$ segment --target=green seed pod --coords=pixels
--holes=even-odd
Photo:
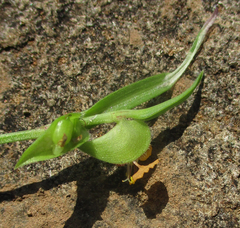
[[[131,120],[127,120],[123,119],[112,129],[106,134],[101,137],[85,143],[80,147],[81,150],[98,159],[109,163],[118,164],[123,164],[131,162],[139,158],[148,148],[150,144],[151,139],[151,135],[149,127],[145,123],[141,121]]]
[[[59,147],[63,147],[69,143],[72,137],[73,129],[73,123],[68,119],[63,119],[58,122],[53,133],[52,138],[53,141],[55,145],[58,145]]]

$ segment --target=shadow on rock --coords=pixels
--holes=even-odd
[[[120,180],[124,177],[126,171],[125,167],[118,168],[114,173],[109,176],[102,174],[102,165],[103,163],[93,158],[89,158],[79,164],[70,167],[63,170],[56,175],[40,182],[29,184],[13,190],[0,193],[0,201],[11,201],[20,197],[24,198],[24,195],[35,194],[41,189],[46,191],[65,183],[69,183],[73,181],[77,181],[77,198],[74,210],[70,218],[65,223],[65,228],[76,227],[92,227],[98,220],[102,220],[101,215],[105,209],[108,201],[110,191],[114,191],[125,198],[130,202],[135,199],[139,191],[144,191],[149,195],[149,199],[142,207],[147,217],[152,218],[156,217],[166,205],[168,201],[168,195],[165,186],[161,183],[156,183],[147,191],[145,190],[145,186],[148,180],[147,176],[134,185],[130,186],[126,183],[122,183]],[[139,208],[138,203],[134,205]],[[124,197],[124,195],[129,197]]]
[[[161,213],[162,211],[166,206],[169,200],[169,198],[167,190],[165,186],[162,182],[155,182],[157,183],[153,184],[149,190],[145,191],[147,193],[148,197],[148,201],[140,207],[142,207],[144,211],[144,212],[148,219],[151,219],[156,218],[156,215]]]

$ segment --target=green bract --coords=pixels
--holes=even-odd
[[[37,140],[25,151],[15,167],[16,168],[34,162],[46,160],[60,156],[77,147],[94,157],[103,161],[116,164],[122,164],[132,162],[140,157],[147,149],[151,140],[150,128],[142,121],[147,121],[157,117],[175,106],[180,104],[189,97],[200,82],[203,76],[203,72],[201,72],[195,81],[188,89],[178,96],[155,106],[143,109],[132,109],[145,102],[163,93],[172,87],[182,75],[189,65],[199,49],[203,41],[208,30],[212,25],[218,13],[217,7],[210,19],[206,22],[200,31],[184,61],[176,70],[170,73],[162,73],[142,80],[115,91],[99,101],[89,109],[80,113],[73,113],[66,115],[60,117],[49,126],[33,130],[0,135],[0,143],[4,143],[37,138]],[[100,124],[112,123],[115,122],[116,126],[106,134],[96,139],[89,141],[90,136],[88,130],[93,127]]]
[[[151,135],[149,127],[145,123],[141,121],[133,120],[128,120],[122,119],[117,125],[106,134],[101,137],[85,143],[80,147],[81,150],[98,159],[109,163],[118,164],[123,164],[131,162],[139,158],[148,148],[150,144],[151,140]]]

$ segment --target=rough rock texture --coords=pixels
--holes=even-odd
[[[0,146],[0,227],[125,227],[240,227],[240,221],[240,89],[239,62],[240,2],[236,0],[223,0],[218,17],[198,55],[183,77],[175,87],[171,94],[177,95],[190,85],[201,70],[205,71],[204,81],[196,92],[183,104],[171,110],[151,123],[153,154],[152,159],[158,157],[160,161],[158,166],[132,187],[120,181],[125,178],[125,167],[118,167],[93,159],[77,150],[69,153],[61,158],[29,165],[14,171],[13,168],[20,156],[31,142],[18,142]],[[32,1],[26,0],[2,0],[0,6],[0,133],[31,129],[49,123],[59,116],[70,112],[84,110],[109,93],[131,83],[157,73],[172,71],[182,62],[201,27],[211,14],[217,1],[175,0],[137,0],[127,1],[105,0]],[[95,133],[101,133],[104,129],[97,129]]]

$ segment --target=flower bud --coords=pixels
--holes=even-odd
[[[68,119],[63,119],[58,122],[53,133],[52,138],[53,141],[55,145],[58,145],[59,147],[63,147],[69,143],[72,137],[73,129],[73,123]]]

